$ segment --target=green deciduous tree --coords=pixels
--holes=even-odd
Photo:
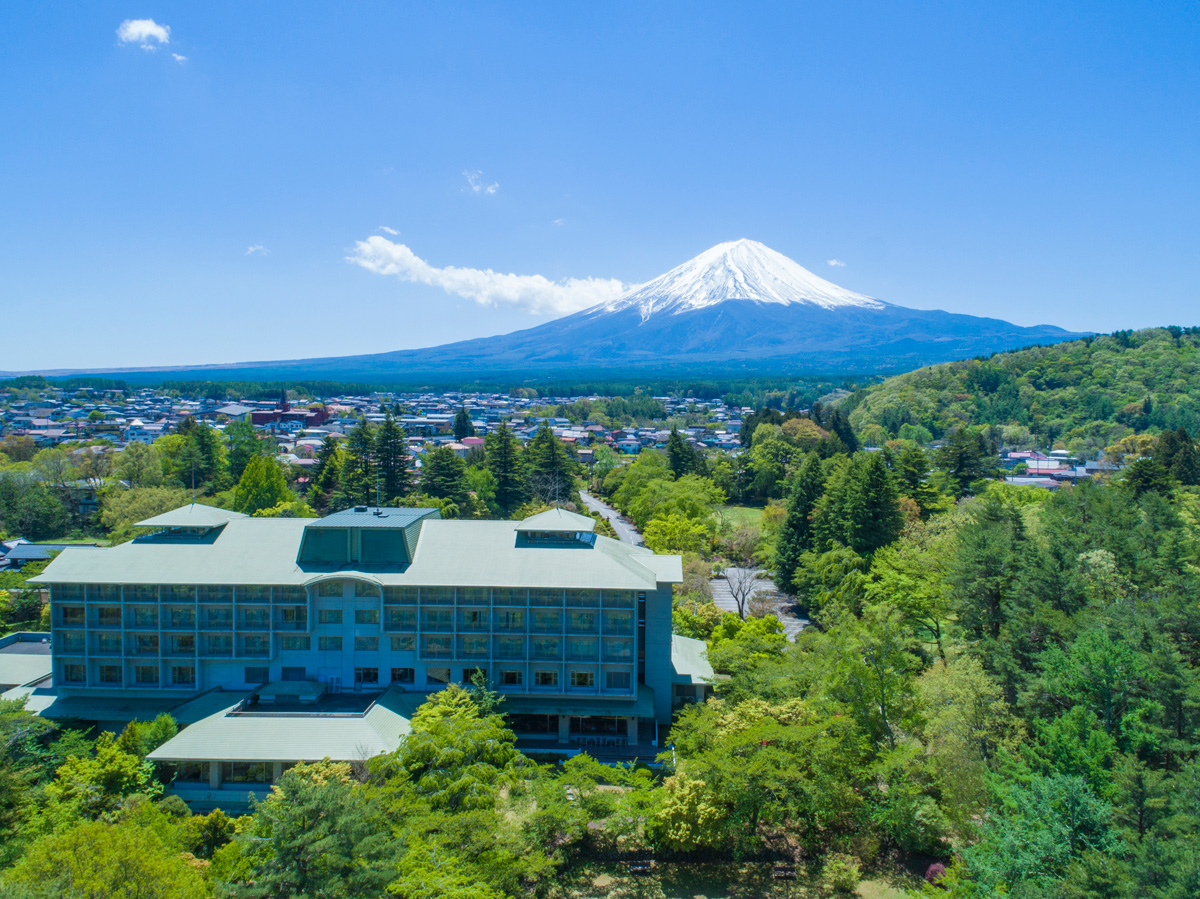
[[[282,468],[273,458],[265,456],[255,456],[249,460],[237,485],[234,496],[234,504],[237,511],[250,515],[260,510],[270,508],[295,498],[289,489]]]

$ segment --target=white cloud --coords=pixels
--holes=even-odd
[[[553,220],[552,224],[556,226],[562,226],[566,224],[566,220],[563,218],[560,218]]]
[[[171,55],[177,63],[182,64],[187,61],[188,57],[176,53],[172,53]]]
[[[397,236],[399,233],[398,231],[388,226],[384,225],[385,226],[379,226],[378,231],[381,231],[393,236]]]
[[[493,195],[498,191],[499,187],[498,183],[494,182],[490,184],[486,184],[481,170],[468,170],[463,172],[468,184],[464,191],[475,194],[481,194]]]
[[[591,278],[572,278],[554,281],[540,275],[501,274],[494,271],[450,266],[437,268],[416,256],[407,246],[380,236],[372,236],[356,243],[347,260],[377,274],[393,275],[405,281],[439,287],[448,293],[468,299],[482,306],[520,308],[534,314],[568,314],[614,299],[626,291],[629,285],[615,279]]]
[[[248,246],[245,252],[245,256],[260,255],[269,255],[270,251],[260,244]]]
[[[120,41],[124,43],[136,43],[144,50],[155,50],[160,45],[169,44],[170,26],[157,24],[153,19],[128,19],[121,22],[116,32]]]
[[[834,267],[845,267],[846,263],[845,262],[835,258],[827,259],[827,265]]]

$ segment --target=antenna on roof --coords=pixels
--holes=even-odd
[[[191,464],[192,482],[192,495],[191,502],[194,507],[195,500],[195,465],[193,460]]]

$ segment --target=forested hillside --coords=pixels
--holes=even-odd
[[[924,442],[939,438],[960,425],[991,426],[996,442],[1011,446],[1044,446],[1058,443],[1071,451],[1092,456],[1129,433],[1154,432],[1182,427],[1194,435],[1200,428],[1200,328],[1169,328],[1117,332],[1109,335],[922,368],[860,391],[841,407],[864,442],[880,444],[896,436]]]

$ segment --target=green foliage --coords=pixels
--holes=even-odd
[[[499,426],[485,437],[485,464],[495,481],[495,503],[502,514],[509,515],[528,499],[528,493],[519,444],[506,423],[501,422]]]
[[[813,548],[812,516],[825,488],[825,475],[819,458],[816,453],[808,453],[792,481],[787,502],[787,515],[778,535],[775,550],[776,583],[783,592],[793,595],[796,591],[795,573],[803,554]]]
[[[375,441],[375,455],[378,468],[379,499],[381,504],[386,505],[409,493],[412,487],[411,478],[408,470],[411,463],[405,432],[401,429],[389,411],[379,428]]]
[[[421,471],[420,488],[423,493],[455,503],[460,509],[466,506],[468,501],[468,486],[465,462],[448,447],[439,447],[425,453]]]
[[[234,493],[234,505],[236,510],[245,514],[252,515],[264,509],[268,509],[296,499],[289,489],[282,469],[274,458],[260,455],[253,457],[248,461]]]
[[[813,536],[818,547],[833,543],[841,544],[861,554],[868,554],[888,544],[898,536],[904,524],[896,487],[881,453],[863,453],[847,458],[837,466],[829,477],[824,493],[813,509]]]
[[[709,543],[709,533],[705,525],[681,514],[672,512],[663,516],[652,518],[646,526],[644,533],[645,545],[656,553],[676,553],[681,554],[686,552],[703,553],[707,551]]]
[[[135,523],[183,506],[192,500],[190,492],[181,488],[155,487],[142,487],[126,490],[115,490],[104,495],[101,506],[100,519],[110,533],[110,538],[114,544],[128,540],[137,533]]]

